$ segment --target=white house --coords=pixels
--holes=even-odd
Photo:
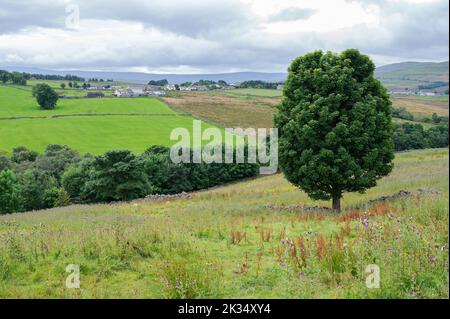
[[[116,89],[114,93],[115,96],[120,97],[133,97],[134,95],[134,94],[133,90],[129,89]]]

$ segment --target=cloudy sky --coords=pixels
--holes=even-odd
[[[354,47],[371,56],[377,65],[403,61],[442,61],[449,58],[449,0],[210,0],[94,0],[0,0],[0,66],[27,66],[67,70],[74,69],[184,73],[250,71],[284,72],[291,60],[297,56],[316,49],[340,51],[350,47]]]

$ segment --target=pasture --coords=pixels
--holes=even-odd
[[[280,102],[280,96],[273,96],[276,94],[282,95],[280,90],[237,89],[228,91],[192,92],[184,92],[170,95],[163,98],[166,103],[179,110],[211,122],[223,127],[239,127],[246,128],[250,127],[259,128],[269,128],[273,126],[273,116],[276,111],[276,107]],[[417,96],[390,96],[394,107],[404,107],[418,118],[430,117],[434,112],[441,116],[448,116],[449,108],[449,103],[448,96],[425,97]],[[404,120],[394,119],[395,122],[400,123],[406,122]],[[428,128],[432,126],[425,123],[421,123],[424,127]]]
[[[424,96],[390,96],[394,107],[404,107],[410,112],[414,114],[418,114],[424,116],[429,116],[435,113],[441,116],[449,116],[449,96],[432,96],[428,97]]]
[[[95,154],[100,154],[108,150],[117,149],[127,149],[137,152],[141,152],[150,146],[157,144],[169,146],[175,143],[169,140],[171,130],[180,127],[186,128],[192,131],[192,124],[193,118],[184,114],[177,113],[160,100],[152,98],[120,98],[82,99],[59,99],[56,110],[40,110],[30,91],[10,87],[0,86],[0,150],[9,153],[14,147],[24,146],[40,152],[44,150],[47,144],[65,144],[81,152],[89,152]],[[213,127],[207,123],[203,123],[203,128]]]
[[[264,177],[192,194],[191,198],[151,200],[106,205],[74,206],[43,211],[0,216],[0,298],[334,298],[448,298],[448,149],[407,152],[396,155],[394,172],[365,194],[345,194],[343,204],[345,210],[340,214],[323,211],[306,212],[302,207],[313,205],[329,206],[328,202],[314,202],[279,175]],[[80,289],[69,289],[64,285],[68,274],[65,270],[68,264],[80,265]],[[367,289],[365,269],[370,263],[380,267],[380,289]],[[380,196],[394,194],[401,189],[414,192],[387,202],[368,203]],[[418,188],[429,189],[419,193]]]

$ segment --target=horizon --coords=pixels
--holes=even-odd
[[[58,72],[73,72],[83,72],[106,73],[133,73],[138,74],[161,75],[178,75],[182,76],[184,75],[188,76],[203,75],[211,75],[244,74],[252,73],[259,74],[287,74],[287,71],[282,72],[270,71],[232,71],[228,72],[196,73],[166,73],[138,71],[133,71],[117,70],[119,71],[104,69],[106,70],[98,69],[55,69],[35,67],[24,65],[4,66],[0,65],[0,69],[15,71],[19,69],[33,69],[45,72],[47,71]],[[449,60],[444,60],[440,61],[404,61],[380,65],[376,65],[377,69],[382,67],[399,64],[410,63],[430,63],[439,64],[449,62]]]

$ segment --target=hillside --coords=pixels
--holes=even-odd
[[[343,204],[346,211],[338,215],[325,211],[308,212],[304,206],[318,205],[329,206],[327,202],[314,202],[279,175],[269,176],[193,194],[189,196],[106,205],[74,206],[43,211],[0,216],[0,298],[268,298],[448,298],[448,168],[448,149],[417,151],[397,154],[394,172],[365,194],[345,194]],[[64,283],[68,274],[65,270],[68,264],[79,265],[81,273],[81,289],[67,289]],[[365,269],[370,264],[377,264],[381,270],[381,289],[367,289]],[[388,202],[368,202],[395,193],[399,194]]]
[[[207,74],[157,74],[137,72],[121,72],[89,71],[73,70],[67,71],[43,69],[28,67],[0,66],[0,69],[38,74],[63,75],[69,74],[87,78],[96,78],[111,79],[124,82],[145,84],[152,80],[167,79],[170,83],[177,84],[185,82],[195,82],[201,80],[211,80],[213,81],[224,80],[230,83],[238,83],[251,80],[272,81],[285,81],[287,74],[283,72],[276,73],[260,72],[238,72]],[[414,89],[421,85],[431,85],[437,82],[446,82],[448,85],[442,85],[436,88],[440,92],[448,89],[449,75],[449,61],[439,63],[425,62],[405,62],[386,65],[378,67],[375,73],[377,78],[381,80],[389,89],[394,90]]]
[[[387,86],[390,90],[401,90],[407,88],[412,90],[417,88],[420,85],[425,86],[429,86],[433,84],[437,85],[442,84],[433,88],[427,90],[435,90],[441,91],[448,89],[449,75],[449,61],[437,63],[427,62],[407,62],[391,64],[379,67],[376,69],[375,76]]]

